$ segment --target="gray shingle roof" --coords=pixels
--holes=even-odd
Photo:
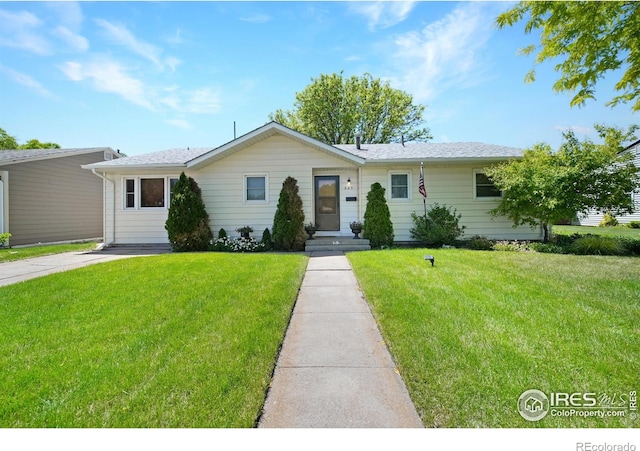
[[[187,162],[204,154],[212,150],[212,147],[204,148],[191,148],[185,149],[177,148],[126,157],[109,161],[101,162],[90,166],[109,167],[116,167],[165,166],[184,166]]]
[[[334,146],[363,158],[368,161],[402,160],[463,159],[490,159],[522,157],[524,150],[517,148],[488,144],[474,142],[430,143],[406,143],[403,147],[401,143],[389,144],[362,144],[359,151],[355,144]]]
[[[55,149],[36,149],[14,150],[0,150],[0,164],[10,162],[12,163],[51,158],[61,157],[87,153],[107,151],[113,152],[113,149],[106,147],[97,147],[93,148],[77,148]]]

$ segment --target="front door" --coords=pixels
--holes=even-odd
[[[339,199],[339,176],[315,176],[315,220],[318,231],[340,231]]]

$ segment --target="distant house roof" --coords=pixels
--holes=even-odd
[[[0,150],[0,165],[6,165],[18,163],[64,157],[90,153],[99,152],[109,152],[116,158],[120,157],[120,155],[112,149],[108,147],[97,147],[93,148],[78,148],[56,149],[36,149],[14,150]]]
[[[479,143],[424,143],[392,144],[362,144],[360,150],[354,145],[329,145],[275,122],[271,122],[217,148],[210,147],[204,148],[171,149],[82,166],[87,169],[108,169],[181,168],[196,168],[212,162],[276,134],[283,135],[327,153],[359,165],[368,163],[430,161],[489,161],[523,157],[524,149]]]

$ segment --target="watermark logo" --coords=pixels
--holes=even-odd
[[[530,389],[521,394],[518,400],[518,410],[520,414],[525,420],[532,421],[536,421],[540,420],[546,416],[549,410],[549,400],[545,393],[536,389]]]
[[[577,392],[572,393],[560,392],[552,392],[548,394],[536,389],[529,389],[520,395],[517,405],[518,411],[523,418],[528,421],[538,421],[544,418],[548,414],[553,417],[595,417],[599,418],[616,417],[627,417],[633,421],[637,419],[637,391],[633,391],[622,393],[611,393]]]

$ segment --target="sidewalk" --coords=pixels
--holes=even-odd
[[[259,426],[266,428],[380,428],[423,427],[419,417],[379,332],[377,326],[360,290],[347,258],[343,255],[330,255],[312,254],[276,367]]]
[[[130,247],[122,249],[118,248],[101,250],[89,251],[70,252],[0,263],[0,287],[50,274],[78,268],[92,264],[110,261],[123,258],[148,255],[154,255],[168,251],[161,247],[154,247],[138,248]]]

